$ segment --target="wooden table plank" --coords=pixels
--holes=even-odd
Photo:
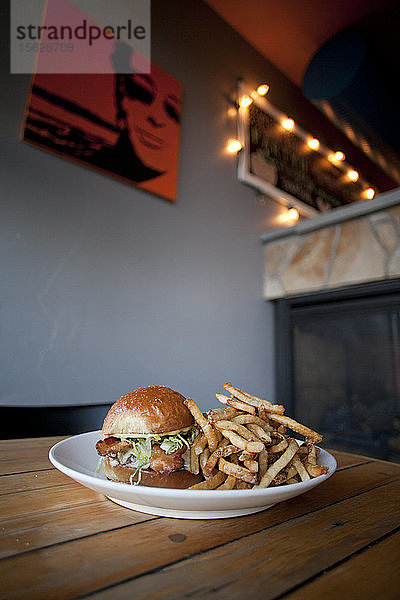
[[[351,589],[353,596],[365,600],[375,600],[379,598],[386,600],[397,600],[400,596],[400,530],[397,533],[393,534],[351,558],[342,564],[303,586],[294,592],[284,597],[288,600],[322,600],[337,600],[337,598],[348,598]]]
[[[67,484],[49,488],[16,493],[12,497],[11,503],[9,495],[0,496],[0,517],[1,521],[40,514],[50,511],[59,510],[69,507],[92,503],[105,502],[105,497],[101,494],[83,486],[77,483]]]
[[[0,509],[3,515],[0,525],[3,541],[0,550],[7,558],[0,563],[1,576],[0,598],[56,599],[73,598],[99,590],[96,598],[150,597],[171,598],[175,593],[173,572],[184,583],[190,573],[191,594],[208,599],[219,585],[213,570],[215,556],[223,572],[229,575],[232,551],[239,565],[242,555],[248,558],[248,563],[262,584],[256,593],[264,595],[270,575],[277,589],[288,579],[290,584],[283,593],[310,580],[309,586],[324,579],[308,565],[310,552],[317,554],[317,568],[333,573],[350,555],[350,565],[365,548],[362,543],[375,543],[380,535],[386,535],[398,517],[398,509],[394,507],[395,494],[399,492],[400,465],[342,452],[331,452],[336,456],[339,471],[327,482],[304,495],[280,504],[267,511],[241,518],[213,521],[191,521],[160,518],[130,511],[113,504],[102,496],[74,482],[54,469],[48,460],[48,449],[63,437],[0,441]],[[273,539],[279,556],[291,534],[294,538],[294,559],[289,575],[280,573],[281,566],[274,556],[265,558],[265,550]],[[218,597],[242,598],[252,593],[252,577],[232,583],[222,582]],[[197,564],[208,563],[207,571],[195,576]],[[264,560],[258,562],[258,554],[253,552],[253,541],[260,552],[264,549]],[[376,505],[381,508],[374,525],[373,516]],[[341,518],[331,521],[338,508]],[[335,547],[330,548],[332,533]],[[313,543],[304,545],[306,537]],[[167,577],[160,582],[160,574]]]
[[[63,485],[73,484],[73,480],[54,468],[50,468],[48,469],[34,472],[22,473],[18,473],[10,475],[4,475],[0,477],[0,495],[17,493],[19,492],[45,488]]]
[[[32,507],[26,514],[26,495],[23,496],[23,501],[14,505],[11,520],[4,519],[0,524],[4,538],[3,553],[9,547],[12,554],[26,550],[24,544],[28,544],[30,550],[36,549],[66,540],[74,539],[74,519],[78,509],[74,501],[82,499],[74,483],[67,477],[73,487],[56,487],[57,495],[50,490],[45,490],[42,499],[42,490],[38,490],[28,497],[33,498]],[[293,518],[324,507],[341,500],[355,495],[396,479],[400,477],[400,467],[387,463],[384,469],[371,463],[354,467],[351,473],[339,472],[319,487],[300,497],[285,502],[263,513],[246,518],[246,527],[248,532],[254,532],[276,524],[288,518]],[[226,521],[213,522],[212,532],[214,544],[222,543],[232,540],[234,535],[240,535],[240,530],[228,523],[237,523],[237,519]],[[91,508],[99,501],[97,496],[89,497],[90,502],[81,507],[82,513],[90,516]],[[135,522],[151,518],[147,515],[118,507],[123,514],[138,516]],[[106,506],[117,506],[101,496],[101,505],[107,514]],[[75,489],[73,496],[69,497],[69,489]],[[82,488],[84,497],[86,488]],[[14,542],[16,538],[20,539],[18,543]],[[82,536],[76,534],[76,539]],[[40,506],[44,512],[41,514]]]
[[[362,456],[349,453],[332,450],[327,450],[336,458],[337,464],[337,470],[344,468],[361,464],[368,462],[373,462],[374,459]]]
[[[109,588],[91,596],[91,600],[128,600],[132,598],[165,600],[185,598],[209,598],[215,595],[221,600],[242,600],[245,592],[247,598],[260,597],[266,600],[273,599],[328,568],[398,527],[400,520],[400,506],[395,495],[400,493],[400,481],[365,493],[354,499],[344,501],[312,514],[282,524],[274,528],[265,530],[202,554],[173,564],[165,568]],[[371,512],[371,505],[381,506],[379,513]],[[298,598],[309,598],[306,594]]]
[[[11,440],[2,440],[0,443],[0,475],[25,472],[47,469],[52,466],[48,458],[48,453],[50,449],[54,444],[69,436],[57,436],[53,437],[15,439]]]
[[[138,512],[127,510],[109,501],[102,502],[70,508],[8,521],[0,523],[0,558],[3,558],[68,541],[82,538],[100,533],[117,529],[156,518]]]
[[[294,586],[301,576],[309,577],[388,532],[399,524],[400,508],[396,494],[400,494],[400,480],[393,482],[293,520],[295,504],[304,510],[307,504],[298,497],[257,515],[223,521],[179,521],[172,519],[157,519],[121,529],[117,534],[110,532],[5,559],[2,564],[2,576],[9,598],[23,598],[27,587],[31,590],[30,600],[65,599],[89,593],[182,560],[187,556],[205,553],[182,563],[180,577],[185,595],[188,589],[184,584],[193,573],[196,560],[206,564],[206,570],[192,586],[204,586],[204,577],[214,585],[227,585],[231,576],[238,583],[237,573],[245,574],[242,570],[243,565],[248,564],[249,579],[242,580],[241,593],[247,588],[251,597],[253,577],[257,580],[257,591],[268,589],[268,598],[279,592]],[[175,597],[155,573],[141,585],[151,587],[155,596],[162,598]],[[264,566],[256,576],[254,570],[261,559]],[[173,588],[177,565],[168,581]],[[223,547],[203,553],[217,543]],[[371,511],[371,506],[381,506],[378,513]],[[350,469],[337,474],[349,477]],[[228,593],[232,598],[236,592],[233,587]],[[249,535],[254,527],[258,528],[258,533]],[[25,573],[23,583],[18,573]],[[225,543],[236,538],[227,548]],[[313,493],[325,487],[320,485]],[[66,582],[60,590],[60,581]],[[173,539],[183,539],[177,544]]]

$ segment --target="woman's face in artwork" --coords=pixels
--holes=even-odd
[[[181,106],[181,94],[180,85],[166,74],[153,71],[151,74],[141,74],[127,75],[125,78],[121,103],[121,107],[126,115],[126,123],[130,140],[136,154],[143,164],[147,167],[163,173],[169,172],[176,164],[179,139],[179,125]]]

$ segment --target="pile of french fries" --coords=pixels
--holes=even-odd
[[[234,386],[230,383],[226,383],[223,388],[231,395],[216,394],[216,398],[225,406],[210,410],[204,414],[191,398],[186,398],[185,403],[198,425],[200,432],[190,449],[190,472],[197,474],[202,473],[204,479],[188,489],[207,490],[255,489],[286,484],[292,484],[308,480],[326,473],[328,468],[316,464],[319,450],[314,444],[322,442],[322,435],[284,415],[284,407],[252,395]],[[301,445],[287,433],[287,429],[304,436],[305,442]]]

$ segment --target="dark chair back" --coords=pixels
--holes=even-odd
[[[101,430],[105,416],[112,404],[102,404],[100,405],[58,406],[1,406],[0,411],[0,439],[7,439],[61,435],[72,435],[94,430]]]

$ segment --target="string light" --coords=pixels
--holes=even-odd
[[[334,153],[332,153],[328,155],[328,159],[331,163],[336,164],[345,160],[345,154],[341,151],[337,151]]]
[[[227,145],[227,150],[228,152],[233,154],[238,152],[242,149],[242,145],[240,141],[236,139],[232,139],[231,141],[230,139]]]
[[[336,151],[334,154],[335,159],[338,161],[344,161],[345,157],[345,154],[341,151]]]
[[[253,99],[249,96],[243,96],[240,101],[239,103],[242,108],[246,108],[250,106],[253,103]]]
[[[290,207],[288,210],[288,220],[294,222],[298,220],[299,218],[299,213],[297,209],[293,207]]]
[[[261,96],[265,96],[268,92],[269,90],[269,86],[266,84],[260,84],[257,89],[257,93]]]
[[[281,120],[281,124],[284,129],[288,131],[290,131],[294,129],[295,123],[293,119],[291,118],[286,117]]]
[[[289,206],[288,205],[287,211],[282,213],[280,216],[280,221],[287,224],[292,225],[299,220],[299,212],[295,207]]]
[[[364,197],[370,200],[374,198],[375,194],[375,190],[371,187],[364,190]]]
[[[360,193],[360,197],[367,199],[373,199],[377,192],[371,187],[367,187],[368,183],[360,178],[360,174],[347,163],[345,163],[346,158],[345,153],[341,150],[332,151],[321,145],[320,141],[309,134],[296,125],[294,119],[283,114],[262,97],[266,95],[270,89],[268,84],[261,83],[256,90],[242,87],[242,95],[235,107],[245,109],[249,107],[253,102],[258,100],[264,108],[275,120],[279,122],[283,129],[289,132],[296,130],[297,137],[301,138],[308,147],[315,151],[319,151],[320,154],[344,173],[349,181],[354,182],[360,181],[364,189]],[[282,220],[289,222],[294,222],[298,220],[299,216],[299,211],[295,208],[289,205],[287,213],[282,214]],[[233,154],[239,152],[243,146],[241,142],[237,139],[230,139],[227,145],[227,151]]]
[[[356,182],[359,178],[359,174],[357,171],[353,170],[349,170],[347,173],[347,176],[352,182]]]
[[[310,138],[307,142],[308,146],[315,151],[319,149],[320,145],[320,143],[318,139],[314,138]]]

